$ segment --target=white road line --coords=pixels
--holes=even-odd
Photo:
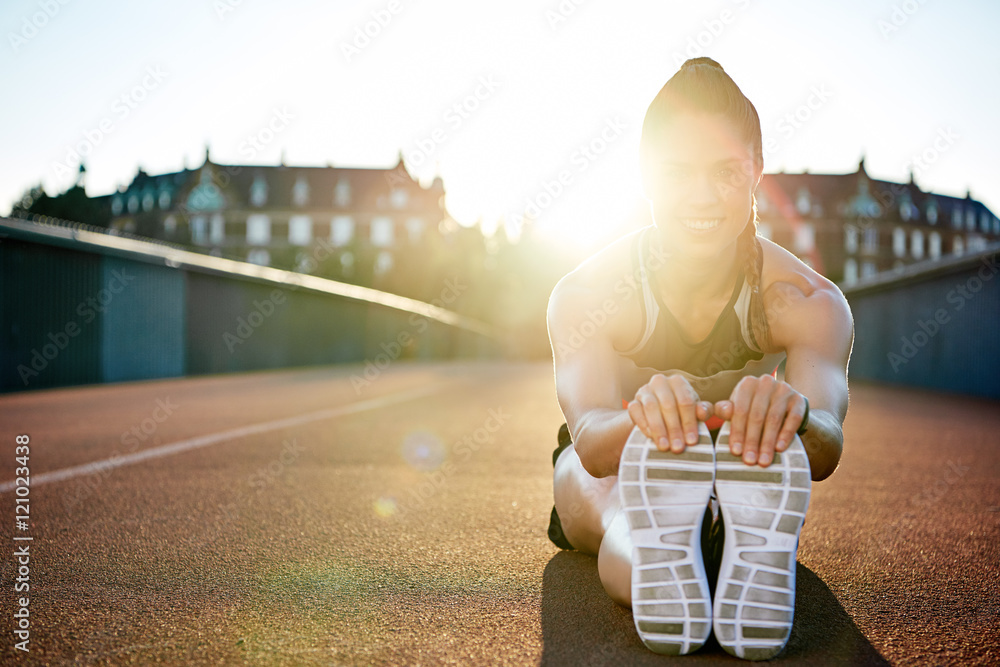
[[[310,422],[334,418],[380,408],[432,394],[442,390],[451,382],[371,399],[288,418],[247,426],[167,444],[126,455],[116,456],[106,459],[31,476],[29,485],[33,488],[43,484],[61,481],[152,459],[164,457],[234,439],[278,429],[302,425]],[[15,481],[0,483],[0,493],[12,491],[15,487]]]

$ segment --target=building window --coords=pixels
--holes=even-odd
[[[983,209],[980,214],[980,228],[982,232],[987,233],[990,231],[990,221],[988,213]]]
[[[153,193],[149,191],[144,193],[142,201],[142,207],[144,211],[150,211],[154,208],[156,201],[155,197]]]
[[[215,214],[211,220],[209,242],[213,244],[220,244],[224,241],[225,233],[225,222],[224,217],[220,214]]]
[[[289,221],[289,226],[288,239],[290,244],[303,246],[307,245],[312,241],[312,221],[310,217],[306,215],[292,215]]]
[[[941,235],[937,232],[931,232],[928,239],[929,253],[930,259],[935,260],[940,258],[941,254]]]
[[[975,212],[970,206],[966,212],[966,226],[967,230],[971,231],[975,231]]]
[[[919,230],[913,230],[911,236],[911,252],[914,259],[922,259],[924,254],[924,242],[923,231]]]
[[[270,243],[271,229],[271,225],[269,217],[263,214],[251,214],[247,220],[247,243],[253,245],[266,245]]]
[[[962,255],[964,252],[964,242],[962,236],[956,235],[953,239],[952,251],[954,255]]]
[[[896,227],[893,231],[892,241],[893,253],[896,257],[904,257],[906,250],[906,244],[905,231],[900,227]]]
[[[936,224],[938,217],[938,206],[935,200],[931,200],[927,207],[926,211],[926,215],[927,219],[930,224]]]
[[[853,225],[846,225],[844,228],[845,234],[844,247],[846,253],[851,254],[857,253],[858,247],[858,229]],[[855,272],[856,270],[856,264],[855,266]]]
[[[129,213],[135,214],[139,209],[139,200],[137,196],[133,194],[129,197],[128,204],[128,209]]]
[[[994,216],[992,220],[992,226],[994,234],[1000,234],[1000,218]]]
[[[309,195],[309,187],[305,177],[300,176],[294,184],[292,195],[294,205],[300,207],[304,206],[308,203]]]
[[[812,224],[807,222],[802,222],[796,227],[795,234],[795,251],[801,253],[809,252],[814,248],[815,242],[815,232]]]
[[[346,180],[341,180],[336,185],[334,191],[334,202],[336,206],[343,207],[350,205],[351,201],[351,190],[350,185]]]
[[[199,245],[205,245],[207,236],[206,219],[202,216],[196,216],[191,219],[190,227],[192,243]]]
[[[265,179],[261,176],[257,176],[254,180],[250,190],[250,202],[253,207],[261,207],[265,205],[267,201],[268,189]]]
[[[763,222],[759,222],[758,225],[757,232],[760,237],[770,240],[772,237],[772,231],[771,226],[767,223]]]
[[[168,215],[164,220],[163,226],[165,235],[169,237],[172,236],[176,233],[177,225],[176,218],[172,215]]]
[[[956,205],[953,209],[952,214],[952,224],[954,228],[959,229],[961,228],[962,220],[962,214],[960,206]]]
[[[861,274],[861,278],[866,279],[876,275],[877,271],[876,270],[875,263],[871,261],[865,261],[862,263]]]
[[[330,239],[334,246],[342,246],[348,244],[354,236],[354,224],[353,219],[349,216],[336,216],[332,219],[330,231]]]
[[[263,266],[268,266],[270,261],[270,256],[268,250],[261,248],[254,248],[249,251],[247,257],[247,262]]]
[[[852,285],[858,281],[858,270],[857,261],[853,258],[848,257],[845,261],[844,266],[844,276],[843,281],[845,285]]]
[[[385,217],[375,217],[371,223],[371,243],[377,247],[387,247],[393,245],[394,239],[394,224],[391,218]]]
[[[376,275],[383,275],[389,272],[393,265],[393,260],[392,255],[389,251],[383,250],[377,255],[374,267],[374,271]]]
[[[403,208],[407,205],[409,198],[407,190],[397,188],[392,191],[390,195],[390,203],[393,208],[399,209]]]
[[[170,191],[164,190],[160,192],[158,200],[159,206],[161,210],[166,210],[170,207],[171,199]]]
[[[808,215],[811,209],[811,204],[809,192],[806,188],[801,188],[798,192],[797,196],[796,207],[797,211],[802,215]]]
[[[116,216],[120,215],[123,209],[123,205],[122,198],[117,195],[113,197],[111,205],[111,210],[113,215]]]
[[[410,242],[415,244],[420,242],[424,231],[425,226],[423,220],[417,216],[406,221],[406,228]]]
[[[875,227],[871,226],[864,230],[864,241],[863,248],[866,253],[876,253],[878,249],[878,231]]]

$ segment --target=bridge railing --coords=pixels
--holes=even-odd
[[[996,244],[962,256],[911,265],[896,273],[881,274],[868,281],[843,289],[851,307],[855,322],[855,339],[849,370],[850,377],[995,398],[1000,397],[1000,245]]]
[[[356,285],[187,251],[181,247],[75,225],[51,224],[0,218],[0,385],[1,391],[334,363],[363,362],[371,378],[399,359],[494,357],[502,354],[501,334],[488,325],[434,305]]]

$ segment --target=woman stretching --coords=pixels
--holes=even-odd
[[[707,57],[687,61],[654,98],[645,117],[641,139],[641,172],[654,223],[613,243],[563,278],[553,290],[547,312],[558,400],[566,420],[554,458],[554,506],[549,534],[557,545],[596,555],[601,582],[614,602],[631,607],[640,639],[654,652],[683,655],[699,648],[712,631],[725,651],[745,659],[766,659],[777,655],[787,643],[793,621],[797,540],[808,505],[812,480],[826,479],[838,465],[843,445],[842,423],[848,407],[847,366],[853,340],[853,323],[848,304],[837,287],[781,247],[758,237],[754,194],[763,170],[761,130],[757,111],[719,64]],[[783,379],[776,379],[781,360],[786,360]]]

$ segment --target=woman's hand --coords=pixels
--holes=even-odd
[[[773,461],[775,452],[782,452],[788,447],[802,422],[806,406],[805,398],[787,383],[774,379],[770,374],[758,377],[746,376],[736,385],[729,400],[715,403],[715,415],[730,422],[730,451],[735,456],[741,456],[745,464],[766,467]]]
[[[682,453],[687,445],[698,444],[698,421],[707,420],[713,413],[713,404],[707,401],[700,401],[699,397],[686,378],[677,374],[666,376],[659,374],[654,376],[636,392],[635,398],[628,404],[628,412],[634,424],[655,443],[660,451],[672,451],[677,454]]]

